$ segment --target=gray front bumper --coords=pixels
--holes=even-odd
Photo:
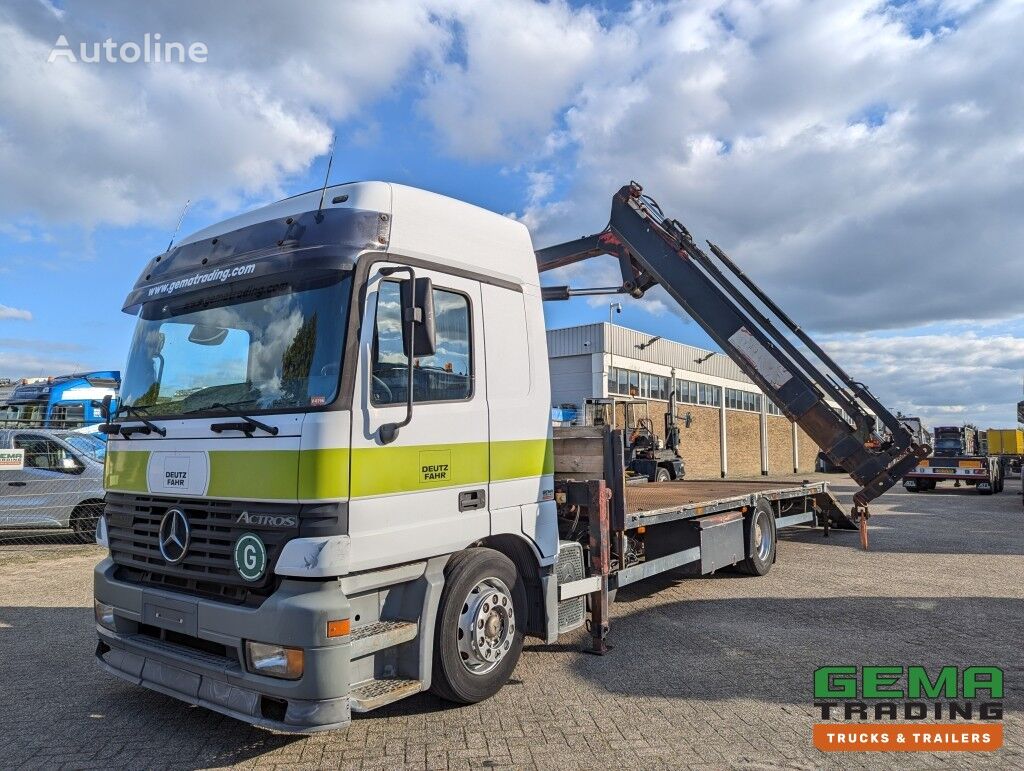
[[[101,667],[125,680],[268,729],[302,733],[340,728],[350,723],[349,686],[350,647],[347,637],[329,640],[326,636],[327,621],[349,617],[349,602],[335,579],[319,582],[287,581],[258,608],[241,607],[123,582],[113,578],[115,566],[109,557],[97,565],[94,574],[95,599],[114,607],[116,632],[97,625],[99,640],[96,655]],[[289,681],[248,673],[243,662],[245,639],[304,648],[304,674],[299,680]],[[174,641],[178,634],[223,645],[227,655],[206,652]],[[140,632],[140,623],[175,633],[166,641]]]

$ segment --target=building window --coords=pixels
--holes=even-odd
[[[716,386],[705,384],[698,384],[698,404],[718,407],[721,403],[721,389]]]
[[[737,389],[725,388],[725,405],[727,408],[754,412],[760,412],[762,395]]]
[[[722,402],[722,389],[718,386],[646,373],[642,373],[617,367],[609,367],[607,381],[608,394],[657,400],[668,401],[673,389],[679,403],[697,404],[719,408]],[[735,407],[740,410],[745,407]]]
[[[676,379],[675,383],[676,397],[678,401],[685,403],[698,403],[698,384],[692,381]]]
[[[663,376],[652,375],[650,378],[651,388],[650,399],[667,400],[668,397],[667,378]]]
[[[766,410],[768,414],[782,416],[782,411],[772,400],[768,399],[766,403]]]

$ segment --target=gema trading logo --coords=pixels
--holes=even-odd
[[[1003,745],[1004,681],[1002,669],[993,666],[943,667],[930,670],[923,666],[824,666],[814,672],[814,707],[820,721],[813,728],[813,744],[822,751],[993,751]]]

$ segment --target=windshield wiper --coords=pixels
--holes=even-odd
[[[166,437],[166,429],[158,426],[147,419],[144,414],[148,407],[137,407],[121,404],[115,412],[114,419],[122,413],[141,422],[144,426],[130,426],[126,427],[116,423],[100,425],[100,430],[104,433],[118,433],[127,439],[133,434],[144,434],[157,433],[162,437]]]
[[[241,419],[241,423],[215,423],[210,426],[211,430],[217,433],[224,431],[240,431],[250,436],[255,429],[259,429],[275,437],[279,432],[278,428],[256,420],[246,415],[235,407],[219,402],[214,402],[207,407],[221,409]]]

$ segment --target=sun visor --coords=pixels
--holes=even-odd
[[[133,315],[144,302],[179,296],[236,281],[248,281],[265,275],[300,270],[351,269],[359,254],[367,250],[386,250],[390,231],[390,217],[380,212],[349,209],[329,209],[319,212],[313,211],[255,224],[206,239],[185,244],[156,257],[149,262],[126,299],[122,310]]]

